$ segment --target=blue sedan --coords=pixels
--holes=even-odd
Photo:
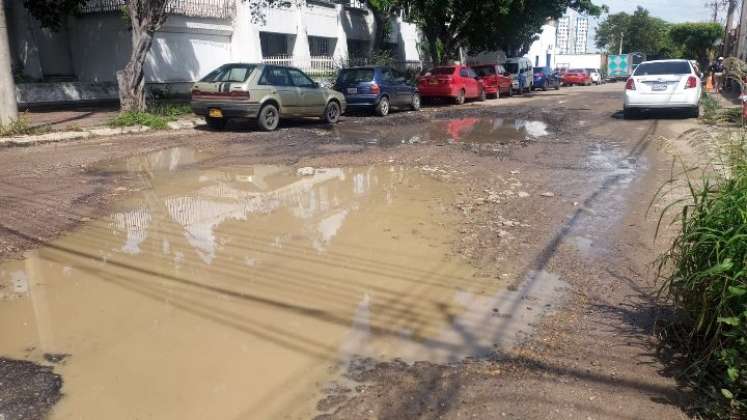
[[[415,85],[407,81],[404,75],[393,69],[385,66],[368,66],[343,69],[339,72],[333,88],[345,95],[348,110],[353,109],[362,109],[371,110],[380,116],[386,116],[392,108],[403,108],[415,110],[420,110],[421,100]]]
[[[549,88],[553,88],[557,90],[560,88],[561,82],[560,75],[552,70],[548,68],[534,68],[534,89],[541,89],[546,92]]]

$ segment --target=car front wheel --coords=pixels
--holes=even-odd
[[[341,111],[339,103],[333,100],[328,103],[325,109],[325,112],[323,118],[326,123],[330,124],[334,124],[338,122],[340,115]]]
[[[420,95],[416,93],[416,94],[413,95],[411,102],[411,109],[414,111],[419,111],[421,107],[421,99]]]

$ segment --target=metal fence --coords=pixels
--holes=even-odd
[[[169,11],[173,14],[182,15],[193,17],[205,17],[221,19],[230,19],[234,14],[234,0],[172,0]],[[126,0],[89,0],[81,9],[81,13],[85,14],[100,13],[109,13],[120,12],[126,4]]]

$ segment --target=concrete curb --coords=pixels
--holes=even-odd
[[[36,135],[28,135],[0,138],[0,146],[29,146],[39,144],[58,142],[96,137],[105,137],[129,134],[135,134],[149,131],[153,131],[150,127],[142,126],[130,126],[117,128],[98,127],[76,131],[65,131],[53,132]],[[167,130],[191,129],[202,123],[202,120],[197,118],[190,118],[169,122]]]

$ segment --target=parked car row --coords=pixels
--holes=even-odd
[[[366,66],[340,69],[331,88],[323,87],[297,68],[265,64],[232,63],[221,66],[193,85],[191,106],[194,113],[205,118],[208,126],[213,129],[223,129],[229,119],[254,119],[261,130],[270,131],[276,129],[281,118],[298,117],[318,117],[329,123],[335,123],[347,110],[367,110],[384,117],[394,109],[420,110],[422,101],[438,98],[447,99],[456,104],[462,104],[468,100],[482,101],[489,97],[511,96],[536,89],[559,89],[562,83],[590,84],[590,74],[570,71],[563,75],[549,68],[534,68],[527,58],[513,58],[506,61],[505,65],[487,64],[468,66],[460,64],[437,66],[418,76],[414,82],[395,69],[385,66]]]

